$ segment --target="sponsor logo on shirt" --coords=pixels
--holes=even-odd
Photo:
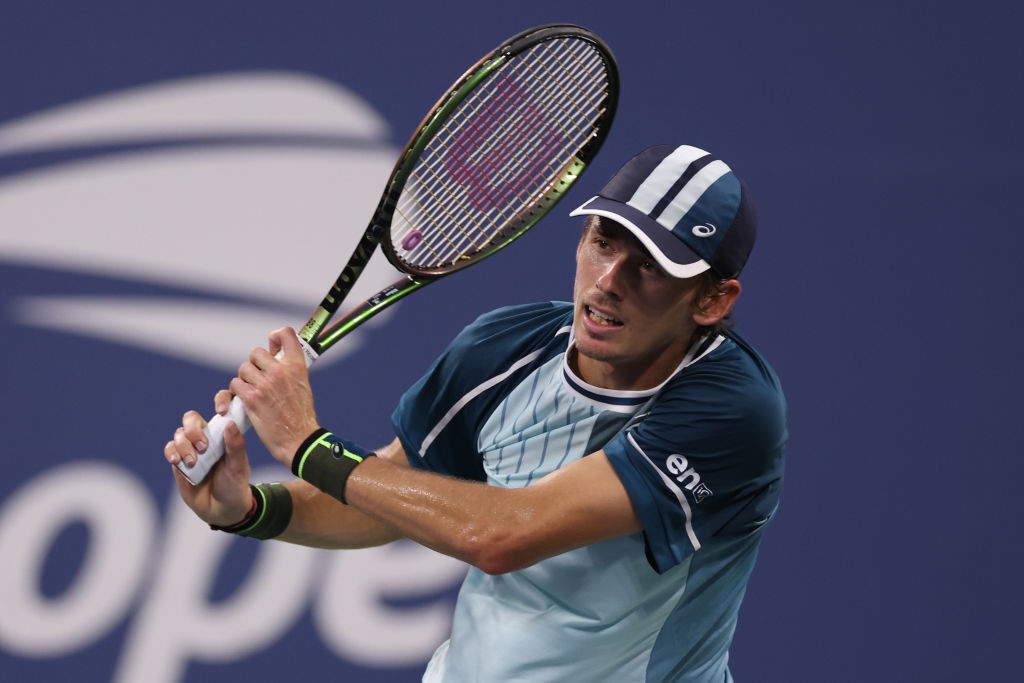
[[[680,485],[693,495],[695,503],[699,503],[714,494],[707,485],[701,482],[701,476],[689,463],[687,458],[680,454],[670,454],[666,460],[666,467]]]

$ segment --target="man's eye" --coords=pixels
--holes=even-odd
[[[659,264],[652,260],[643,260],[640,264],[641,270],[651,275],[659,276],[665,274]]]

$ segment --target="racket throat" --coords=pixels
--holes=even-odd
[[[323,328],[334,313],[328,310],[321,305],[315,311],[298,333],[299,338],[304,342],[310,345],[314,344],[313,339],[317,332]]]
[[[313,341],[309,342],[316,352],[321,353],[356,328],[366,320],[432,281],[428,279],[415,279],[410,276],[405,276],[384,288],[347,313],[321,334]],[[322,309],[317,310],[310,322],[315,322]],[[310,326],[307,322],[304,331]]]

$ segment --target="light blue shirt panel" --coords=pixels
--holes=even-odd
[[[606,541],[555,556],[525,569],[493,577],[472,567],[461,589],[450,642],[440,650],[422,680],[461,683],[489,681],[543,683],[564,683],[568,681],[645,681],[651,653],[666,621],[685,591],[688,561],[659,576],[647,563],[640,534]]]
[[[494,577],[471,567],[459,595],[451,640],[437,652],[423,680],[452,682],[471,681],[643,681],[653,647],[664,623],[686,590],[687,562],[660,576],[648,563],[641,533],[599,543],[555,556],[522,570]],[[640,406],[613,409],[580,395],[563,380],[564,356],[556,356],[545,363],[514,388],[488,418],[478,436],[478,446],[490,484],[505,487],[521,488],[587,453],[613,436]]]
[[[632,412],[609,413],[593,402],[582,397],[570,388],[562,379],[564,356],[557,356],[546,362],[515,388],[490,416],[479,433],[478,446],[489,481],[498,486],[516,488],[525,486],[551,472],[586,455],[594,442],[607,440],[625,424]]]

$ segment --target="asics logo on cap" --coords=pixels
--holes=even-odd
[[[628,161],[608,182],[596,196],[570,214],[590,214],[610,218],[627,227],[669,275],[678,278],[690,278],[711,269],[723,277],[735,277],[743,267],[756,238],[756,216],[745,186],[727,164],[704,150],[688,145],[658,145],[645,150]]]

